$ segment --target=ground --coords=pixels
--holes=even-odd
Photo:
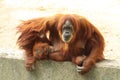
[[[16,52],[16,54],[19,54],[15,51],[18,50],[19,50],[17,44],[16,46],[16,41],[19,35],[20,34],[16,34],[16,28],[21,22],[21,20],[26,20],[39,17],[44,16],[52,15],[58,13],[73,13],[81,15],[87,18],[91,22],[100,30],[103,35],[105,39],[105,43],[106,43],[104,52],[105,56],[105,58],[110,59],[120,59],[120,53],[119,55],[120,49],[120,27],[120,1],[118,0],[68,0],[46,0],[0,0],[0,40],[0,52],[4,53],[4,51],[8,51],[8,53]],[[5,55],[7,54],[3,54],[1,55]]]

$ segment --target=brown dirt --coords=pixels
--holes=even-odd
[[[118,0],[83,0],[69,0],[69,2],[64,0],[24,0],[0,0],[0,40],[0,49],[5,49],[5,50],[9,49],[16,50],[18,49],[18,46],[16,44],[17,36],[18,38],[19,34],[16,34],[16,26],[20,24],[21,23],[20,20],[27,20],[33,18],[44,16],[52,15],[58,13],[75,13],[84,16],[90,20],[101,32],[103,35],[105,39],[106,44],[104,54],[105,52],[105,57],[111,59],[120,59],[120,53],[119,55],[120,49],[119,50],[120,46],[120,1]]]

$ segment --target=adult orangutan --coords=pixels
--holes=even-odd
[[[51,59],[57,61],[71,61],[77,65],[78,71],[82,73],[83,74],[87,72],[94,66],[96,62],[103,60],[104,60],[103,49],[104,51],[104,39],[103,37],[96,27],[83,17],[75,14],[59,14],[52,16],[48,17],[44,17],[27,21],[18,27],[18,32],[21,32],[21,34],[19,38],[18,39],[18,44],[20,47],[20,48],[25,50],[26,56],[26,68],[27,70],[31,70],[32,66],[38,58],[39,59]]]

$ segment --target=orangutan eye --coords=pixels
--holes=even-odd
[[[66,26],[65,24],[62,29],[62,32],[67,31],[65,30],[70,31],[72,32],[72,25]]]

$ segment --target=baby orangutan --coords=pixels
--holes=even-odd
[[[43,43],[39,42],[37,44],[36,42],[34,46],[33,47],[33,56],[37,59],[42,59],[40,60],[45,59],[49,59],[49,57],[50,53],[54,52],[52,51],[53,49],[51,45],[50,47],[47,43]]]
[[[27,70],[31,70],[34,69],[34,64],[36,61],[37,60],[52,59],[50,60],[62,61],[66,60],[64,56],[59,56],[61,55],[60,52],[61,54],[60,50],[55,50],[52,45],[51,47],[48,43],[39,42],[35,43],[35,45],[33,47],[33,57],[30,58],[32,59],[27,59],[26,62],[26,68]],[[74,57],[71,59],[73,63],[78,64],[80,66],[82,66],[84,59],[85,61],[86,56],[77,56],[79,57]],[[79,72],[79,69],[78,70]]]

